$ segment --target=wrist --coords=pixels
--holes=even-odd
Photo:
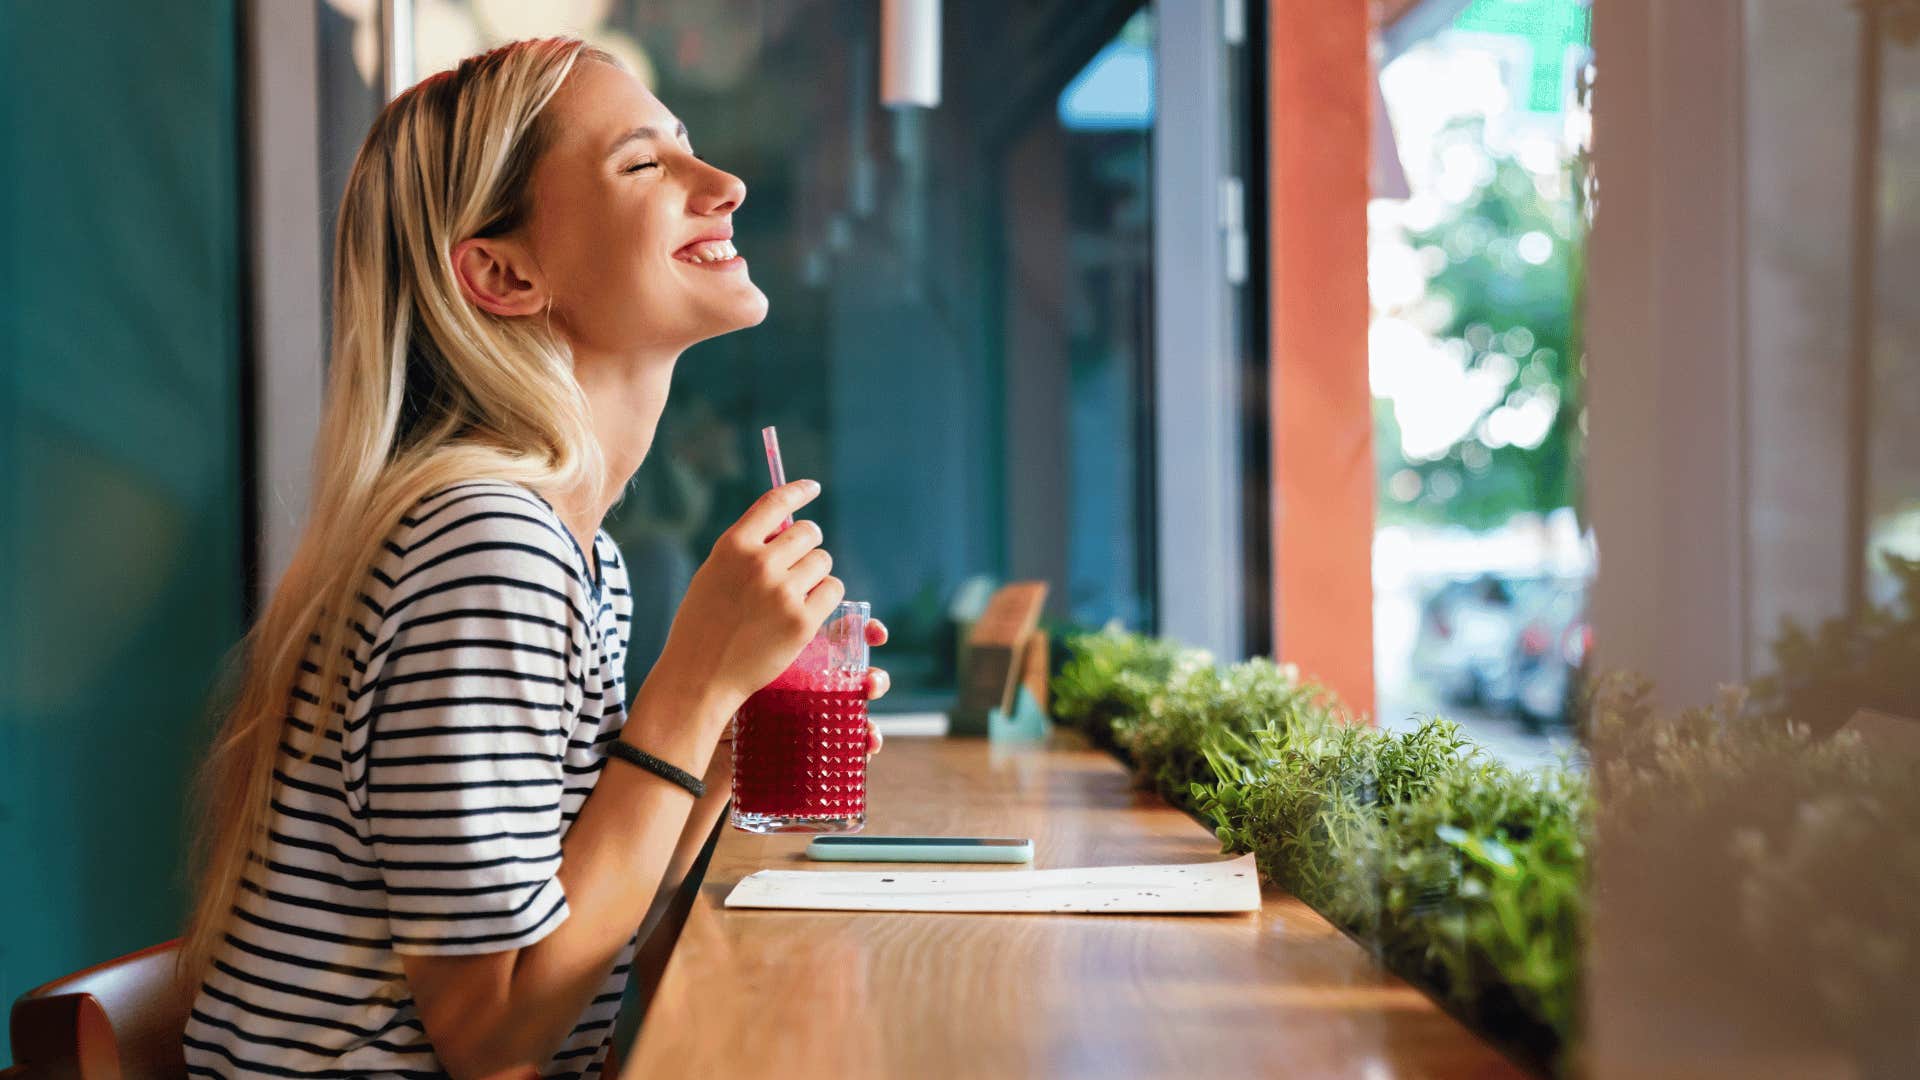
[[[644,681],[633,703],[633,715],[629,717],[629,726],[644,717],[653,727],[663,723],[670,728],[698,733],[703,744],[711,743],[723,731],[741,702],[733,695],[718,687],[715,680],[699,676],[663,655]]]

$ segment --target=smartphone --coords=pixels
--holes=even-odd
[[[859,835],[824,835],[812,838],[805,852],[808,858],[825,861],[921,862],[951,863],[1029,863],[1034,855],[1031,838],[934,837]]]

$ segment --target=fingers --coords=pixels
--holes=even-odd
[[[889,633],[883,622],[876,618],[868,620],[865,631],[867,642],[870,647],[876,647],[884,645],[888,641]]]
[[[867,695],[869,701],[876,700],[884,696],[890,688],[890,675],[884,669],[876,668],[868,668]]]
[[[771,567],[777,571],[789,570],[810,551],[819,547],[823,539],[822,531],[816,523],[806,520],[800,520],[768,542],[766,556]]]
[[[829,574],[832,566],[832,557],[826,549],[817,547],[809,550],[788,570],[788,581],[799,595],[810,595]],[[819,621],[824,620],[826,613],[822,613]]]
[[[804,610],[809,620],[816,626],[825,622],[845,595],[845,586],[841,580],[829,574],[820,580],[807,595]]]
[[[869,743],[867,756],[871,757],[879,752],[882,748],[884,741],[883,735],[875,724],[869,719],[868,724],[868,731]]]
[[[742,516],[736,526],[743,536],[762,542],[771,537],[782,527],[785,518],[810,502],[819,494],[820,486],[816,480],[804,479],[790,482],[770,490],[759,498]]]

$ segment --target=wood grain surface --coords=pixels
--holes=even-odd
[[[1299,901],[1270,886],[1258,914],[1193,916],[965,915],[727,910],[720,905],[737,880],[759,869],[831,869],[803,858],[804,836],[760,837],[728,829],[722,834],[704,883],[627,1060],[625,1077],[1178,1077],[1323,1076],[1364,1078],[1509,1076],[1525,1074]],[[1036,868],[1188,862],[1223,858],[1209,831],[1154,796],[1133,789],[1119,764],[1072,733],[1056,732],[1048,745],[1011,749],[967,739],[895,739],[872,764],[867,833],[1032,836]],[[1002,873],[1009,867],[979,866],[969,872]]]

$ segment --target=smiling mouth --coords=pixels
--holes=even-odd
[[[709,240],[686,245],[672,254],[676,260],[710,268],[724,268],[739,265],[743,263],[731,240]]]

